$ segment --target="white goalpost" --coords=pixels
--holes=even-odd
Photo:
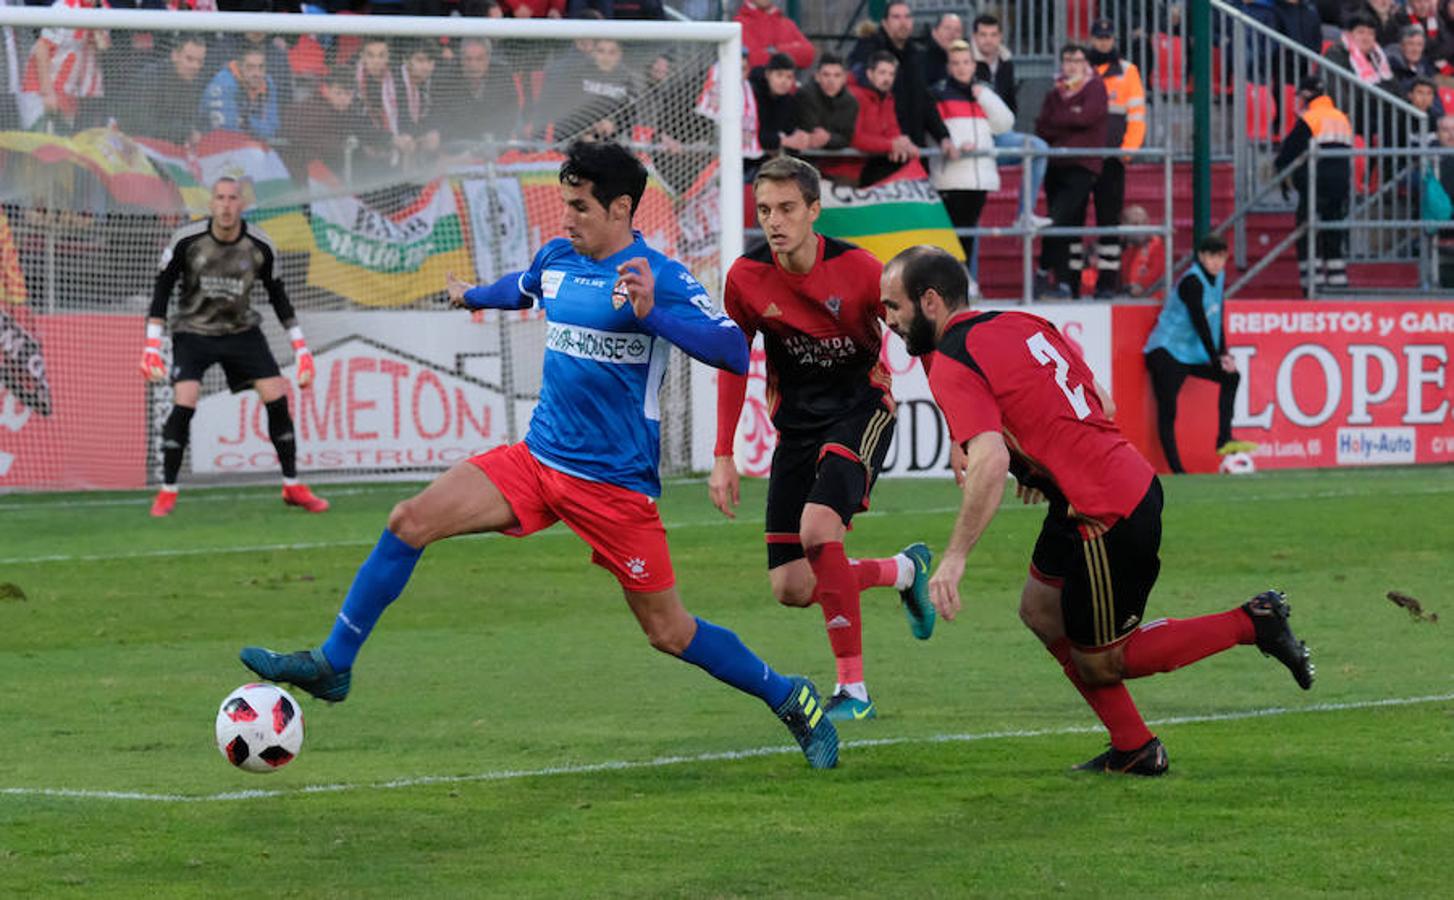
[[[620,141],[645,161],[652,176],[635,224],[655,247],[684,261],[717,298],[726,270],[743,249],[741,41],[736,23],[428,18],[91,10],[0,7],[0,27],[18,50],[19,81],[0,105],[0,490],[139,488],[159,478],[160,428],[170,409],[170,388],[146,386],[137,369],[158,260],[172,230],[206,213],[207,185],[224,174],[242,180],[250,226],[263,230],[277,248],[281,273],[318,365],[315,387],[292,393],[301,475],[309,479],[426,477],[471,454],[523,436],[536,399],[545,328],[538,313],[468,315],[441,304],[446,270],[481,282],[522,267],[560,229],[556,174],[563,146],[581,135]],[[215,367],[204,380],[183,481],[229,483],[277,477],[263,412],[253,393],[231,394]],[[663,472],[692,469],[692,365],[677,352],[662,393]],[[252,300],[284,375],[292,376],[292,350],[261,289]]]

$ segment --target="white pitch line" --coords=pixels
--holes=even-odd
[[[88,499],[39,499],[18,502],[0,503],[0,513],[17,512],[51,512],[55,510],[134,506],[141,507],[149,506],[154,498],[153,492],[134,496]],[[204,486],[191,488],[185,493],[188,505],[198,502],[277,502],[277,492],[264,490],[242,491],[233,488],[213,488]],[[366,484],[347,487],[330,487],[328,482],[322,482],[321,491],[330,497],[345,496],[363,496],[380,493],[417,492],[433,478],[425,478],[414,481],[384,481],[371,485]],[[683,476],[661,480],[664,485],[706,484],[706,477]]]
[[[739,750],[659,757],[648,760],[621,760],[486,772],[469,775],[422,776],[381,782],[320,784],[290,789],[257,789],[197,795],[53,788],[0,787],[0,796],[167,803],[207,803],[371,790],[390,790],[434,785],[510,781],[530,778],[662,768],[686,764],[739,760],[766,756],[796,754],[797,747],[777,745]],[[1164,726],[1226,722],[1304,713],[1323,713],[1424,704],[1454,700],[1454,692],[1439,695],[1316,704],[1300,707],[1275,707],[1231,712],[1170,717],[1147,722],[1152,726]],[[1084,725],[1042,729],[1006,730],[978,733],[943,734],[925,737],[904,737],[852,740],[841,743],[844,750],[922,744],[964,743],[1101,733],[1101,726]]]
[[[150,506],[155,494],[149,493],[143,496],[103,498],[83,500],[38,500],[26,502],[0,503],[0,512],[51,512],[56,510],[135,506],[140,507]],[[239,492],[234,490],[223,491],[204,488],[189,489],[185,495],[187,504],[199,503],[278,502],[278,494],[270,491]],[[330,497],[364,495],[417,490],[418,485],[389,482],[374,486],[360,486],[321,490]]]
[[[62,554],[0,558],[0,566],[65,562],[94,562],[284,551],[374,546],[376,539],[349,540],[247,545],[197,548],[170,548],[98,554]],[[1293,502],[1366,496],[1366,491],[1348,490],[1330,490],[1291,494],[1254,494],[1234,498],[1236,502]],[[888,511],[872,510],[856,514],[855,519],[907,515],[936,515],[959,512],[957,505]],[[735,520],[716,518],[708,520],[689,520],[663,523],[668,531],[693,528],[710,528],[730,526]],[[1427,487],[1381,492],[1382,497],[1422,496],[1454,493],[1454,484],[1446,488]],[[1044,506],[1027,506],[1009,500],[1000,508],[1000,512],[1033,512],[1042,510]],[[1226,497],[1211,497],[1179,500],[1177,506],[1228,502]],[[563,536],[572,533],[567,528],[540,532],[541,536]],[[459,535],[451,540],[493,537],[493,535]]]

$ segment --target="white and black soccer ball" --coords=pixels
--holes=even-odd
[[[304,726],[301,708],[287,692],[272,684],[252,683],[239,687],[226,697],[219,708],[216,720],[216,739],[219,752],[235,767],[252,773],[268,773],[284,766],[299,754],[304,736]]]
[[[1223,455],[1218,470],[1221,474],[1237,475],[1247,475],[1255,472],[1256,466],[1253,457],[1245,452],[1236,452]]]

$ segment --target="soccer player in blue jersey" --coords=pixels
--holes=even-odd
[[[654,500],[660,493],[658,396],[672,344],[709,365],[743,374],[749,362],[745,336],[729,318],[716,312],[705,290],[682,264],[650,248],[630,224],[648,180],[644,166],[616,144],[577,142],[559,171],[565,238],[552,240],[537,253],[530,267],[487,286],[469,286],[450,275],[447,287],[452,303],[471,308],[523,309],[539,303],[546,313],[547,333],[540,399],[523,442],[498,448],[456,465],[416,496],[395,506],[377,545],[357,574],[327,639],[319,648],[283,654],[256,647],[243,648],[241,661],[262,678],[292,684],[327,702],[347,698],[355,656],[385,608],[400,595],[426,545],[455,535],[490,531],[524,537],[562,520],[593,549],[592,560],[613,574],[652,646],[702,668],[720,681],[763,700],[789,728],[813,768],[830,768],[837,763],[838,736],[814,685],[805,677],[780,675],[755,655],[733,632],[687,613],[676,590],[664,529]]]

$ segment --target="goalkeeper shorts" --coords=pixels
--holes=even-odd
[[[200,381],[208,368],[219,363],[223,368],[229,390],[235,394],[252,387],[257,380],[280,376],[281,372],[261,330],[255,327],[239,333],[214,336],[175,331],[172,338],[172,382]]]

